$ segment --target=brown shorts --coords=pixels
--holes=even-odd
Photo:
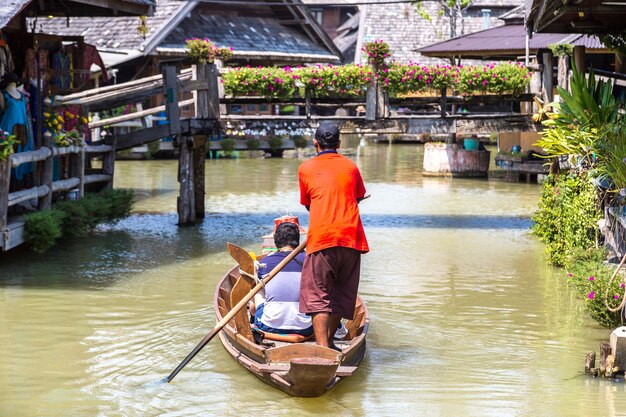
[[[303,266],[302,272],[300,298],[300,311],[307,314],[325,312],[338,315],[346,319],[353,319],[359,283],[361,252],[351,248],[341,247],[332,247],[306,255]]]

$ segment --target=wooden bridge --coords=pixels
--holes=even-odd
[[[103,87],[56,98],[49,106],[82,105],[85,114],[145,101],[153,97],[164,97],[164,104],[132,113],[91,122],[90,129],[94,130],[133,120],[143,120],[145,128],[119,135],[109,135],[104,139],[83,147],[56,148],[44,134],[38,150],[11,155],[10,159],[0,163],[0,248],[6,251],[24,242],[24,223],[20,216],[8,217],[9,208],[29,200],[37,199],[37,210],[50,208],[55,194],[64,194],[73,189],[79,199],[87,187],[96,190],[112,186],[114,171],[115,152],[169,137],[174,138],[179,150],[179,172],[180,194],[178,198],[179,224],[191,224],[204,217],[204,163],[208,150],[221,148],[219,143],[209,141],[209,136],[228,131],[247,132],[260,135],[292,135],[300,131],[313,129],[323,120],[332,120],[342,123],[342,132],[431,134],[480,133],[530,130],[533,125],[530,115],[512,112],[513,103],[532,102],[533,94],[465,97],[448,96],[444,89],[438,97],[389,99],[380,85],[372,85],[362,99],[313,98],[307,93],[305,97],[276,100],[259,97],[225,97],[219,78],[221,72],[215,64],[202,64],[178,72],[174,66],[165,66],[161,74],[121,84]],[[238,104],[295,105],[294,115],[266,116],[251,116],[227,114],[227,105]],[[11,169],[28,162],[36,163],[35,184],[31,189],[10,192]],[[457,114],[453,111],[458,105],[476,104],[511,103],[511,112]],[[390,115],[389,105],[429,107],[435,111],[406,115]],[[66,178],[52,181],[52,166],[54,157],[63,157],[66,168]],[[167,113],[166,123],[149,127],[144,119],[161,112]],[[361,116],[335,115],[337,109],[360,108],[366,109]],[[248,149],[248,141],[236,140],[236,149]],[[286,140],[282,147],[293,148],[292,140]],[[190,108],[188,117],[180,116],[185,108]],[[267,141],[261,139],[261,148],[269,148]]]

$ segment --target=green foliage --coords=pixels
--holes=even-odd
[[[438,91],[443,88],[465,95],[491,93],[522,93],[530,81],[530,73],[521,63],[504,63],[481,66],[420,65],[412,63],[408,65],[393,63],[378,74],[368,65],[349,64],[342,66],[318,66],[305,68],[251,67],[230,68],[223,76],[222,80],[227,94],[234,96],[263,96],[269,99],[293,96],[298,89],[301,93],[307,90],[315,97],[363,97],[368,87],[376,78],[392,96],[431,91]]]
[[[613,192],[626,187],[626,163],[623,161],[626,156],[626,126],[622,120],[618,123],[613,125],[607,125],[598,136],[599,138],[596,152],[593,154],[597,156],[597,170],[599,175],[610,179],[613,186]]]
[[[293,139],[294,146],[297,148],[304,148],[308,146],[309,140],[306,138],[302,136],[294,136]]]
[[[251,138],[246,141],[247,145],[247,148],[250,150],[257,150],[259,149],[261,144],[259,140],[255,138]]]
[[[202,39],[196,38],[186,40],[185,49],[186,52],[193,62],[198,63],[213,63],[217,58],[226,61],[232,57],[232,48],[219,47],[206,38]]]
[[[571,44],[549,44],[548,47],[553,53],[556,56],[564,56],[569,55],[571,56],[573,52],[573,45]]]
[[[231,138],[225,138],[220,141],[220,146],[223,151],[228,154],[229,153],[235,150],[236,146],[236,140]]]
[[[553,103],[553,107],[557,110],[557,114],[542,123],[549,127],[570,128],[577,125],[583,130],[603,127],[618,122],[619,118],[617,101],[613,94],[613,84],[601,80],[596,82],[593,70],[590,71],[589,76],[585,80],[585,75],[573,68],[570,84],[571,93],[558,86],[557,89],[563,102],[560,105]]]
[[[597,34],[602,43],[607,47],[613,51],[622,55],[626,55],[626,30],[621,32],[605,33]]]
[[[545,153],[550,157],[577,155],[588,161],[592,161],[592,157],[596,146],[598,135],[596,128],[589,131],[582,130],[579,125],[573,125],[569,128],[554,128],[545,130],[541,133],[541,137],[535,144],[544,149]]]
[[[268,142],[270,150],[272,153],[276,153],[280,151],[283,145],[283,140],[281,137],[277,136],[273,136],[269,138]]]
[[[1,130],[0,131],[0,161],[6,161],[10,155],[14,153],[14,147],[19,143],[16,139],[15,135],[10,134]]]
[[[387,67],[387,58],[391,57],[391,53],[390,48],[388,44],[382,40],[376,40],[371,42],[367,42],[363,47],[362,50],[367,56],[367,61],[373,68],[377,73],[383,72]]]
[[[312,97],[325,97],[329,96],[340,97],[352,97],[365,96],[367,88],[376,76],[373,70],[370,66],[366,66],[355,64],[350,64],[342,66],[320,66],[304,68],[297,71],[297,75],[300,81],[311,93]]]
[[[78,201],[67,201],[57,204],[51,209],[25,215],[25,224],[26,236],[30,243],[32,249],[40,253],[44,252],[54,245],[59,238],[74,238],[84,236],[99,224],[104,223],[112,224],[127,216],[131,212],[134,195],[132,190],[117,189],[119,190],[106,190],[98,194],[88,194]]]
[[[568,270],[567,279],[569,285],[575,288],[580,298],[584,300],[587,308],[592,318],[605,327],[615,327],[621,324],[620,311],[612,312],[607,308],[607,304],[613,309],[617,308],[620,304],[624,295],[623,278],[620,274],[611,281],[615,266],[605,265],[604,261],[606,253],[604,249],[591,249],[593,250],[575,252],[571,266]]]
[[[52,209],[28,214],[24,216],[25,226],[25,238],[29,240],[30,246],[35,252],[43,253],[56,244],[57,240],[63,235],[61,225],[64,218],[64,212],[57,210]]]
[[[546,258],[549,263],[556,266],[567,266],[571,264],[573,255],[578,251],[595,247],[598,230],[597,222],[603,216],[597,206],[597,196],[595,187],[587,174],[583,173],[562,174],[557,176],[551,175],[542,183],[542,191],[538,209],[533,217],[532,231],[542,241],[546,244]]]
[[[227,72],[223,74],[222,79],[226,93],[233,96],[264,96],[269,98],[280,97],[292,97],[296,89],[296,81],[299,77],[288,67],[283,68],[275,67],[246,67],[229,68]]]

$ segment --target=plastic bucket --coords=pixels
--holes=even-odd
[[[464,149],[467,150],[471,150],[475,151],[479,150],[479,147],[480,143],[478,139],[472,138],[465,138],[463,144]]]

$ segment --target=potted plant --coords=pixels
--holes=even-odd
[[[229,60],[232,56],[232,48],[219,47],[208,39],[195,38],[186,40],[185,50],[194,63],[200,64],[204,63],[213,64],[216,58],[224,61]]]
[[[18,143],[15,136],[1,130],[0,131],[0,161],[6,161],[12,153],[13,154]]]

